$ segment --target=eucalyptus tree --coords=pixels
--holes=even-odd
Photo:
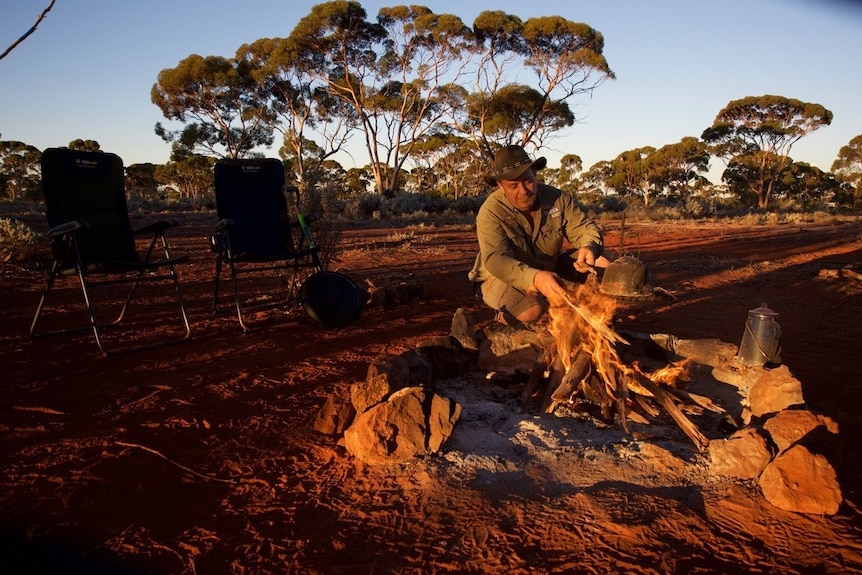
[[[682,200],[686,199],[691,189],[699,187],[708,182],[704,174],[709,170],[710,155],[706,144],[698,138],[689,136],[682,138],[679,142],[663,146],[651,154],[648,159],[651,167],[650,179],[656,189]]]
[[[32,200],[40,197],[41,172],[40,168],[41,152],[38,148],[22,142],[8,140],[10,141],[0,141],[0,195],[13,200],[25,199]]]
[[[575,97],[589,95],[606,80],[616,78],[603,55],[604,43],[603,35],[586,24],[571,21],[558,16],[532,18],[524,22],[516,16],[500,11],[484,11],[474,20],[473,29],[476,38],[475,57],[476,66],[473,104],[467,122],[463,122],[488,158],[497,145],[517,143],[526,147],[541,148],[550,136],[564,127],[573,125],[577,120],[566,102]],[[499,130],[499,108],[513,102],[521,102],[517,129]],[[529,84],[535,88],[513,90],[509,79],[514,76],[520,77],[525,70],[533,73],[535,81]]]
[[[401,6],[380,9],[376,22],[368,22],[365,10],[356,1],[337,0],[317,5],[296,25],[289,38],[296,51],[296,62],[303,72],[314,76],[325,85],[329,93],[351,108],[361,128],[377,191],[388,196],[394,195],[400,171],[412,150],[413,142],[429,131],[449,111],[460,103],[455,85],[460,71],[455,66],[460,62],[462,51],[468,47],[469,30],[456,16],[435,14],[423,6]]]
[[[135,163],[125,167],[125,186],[130,198],[141,200],[150,200],[155,199],[158,195],[158,189],[159,183],[155,178],[156,165],[151,163]]]
[[[805,162],[791,162],[777,183],[775,197],[784,198],[800,203],[805,208],[823,208],[825,204],[834,200],[840,193],[842,187],[841,183],[833,173],[824,171]]]
[[[433,179],[430,183],[433,189],[439,190],[443,196],[451,198],[455,201],[466,195],[477,195],[484,185],[480,185],[480,175],[483,171],[483,165],[469,140],[457,134],[449,132],[436,132],[417,141],[411,155],[411,159],[418,167],[427,169]]]
[[[356,120],[351,108],[330,93],[325,84],[318,81],[299,61],[299,53],[295,41],[289,38],[262,39],[240,47],[236,57],[249,64],[260,94],[265,99],[275,118],[274,129],[282,135],[282,142],[279,154],[292,173],[299,188],[305,193],[314,181],[312,175],[320,172],[321,165],[344,148],[356,126]]]
[[[555,133],[574,124],[575,117],[566,102],[548,100],[546,96],[534,88],[520,84],[507,84],[492,94],[481,92],[473,93],[468,96],[465,110],[468,117],[468,130],[476,133],[481,140],[481,148],[490,157],[497,145],[504,143],[517,143],[525,146],[529,143],[536,149],[541,148],[547,133]],[[525,126],[533,126],[534,130],[530,140],[525,142]],[[537,113],[541,114],[540,125],[536,125],[535,120]]]
[[[837,158],[833,163],[831,167],[832,172],[837,176],[839,180],[853,186],[856,198],[862,199],[862,133],[851,139],[849,143],[840,149]]]
[[[73,150],[88,152],[96,152],[101,151],[101,146],[97,141],[93,140],[87,140],[79,138],[70,142],[67,147]]]
[[[172,191],[177,199],[200,199],[209,198],[212,194],[212,173],[216,161],[214,157],[197,154],[182,156],[175,154],[171,161],[163,165],[157,165],[154,174],[156,181],[167,189]]]
[[[576,154],[566,154],[561,157],[560,163],[560,167],[556,175],[556,187],[571,193],[576,193],[578,185],[578,174],[583,170],[583,163],[581,158]]]
[[[184,59],[174,68],[163,69],[151,90],[151,100],[161,111],[165,118],[186,124],[181,130],[170,131],[157,121],[155,131],[163,140],[183,148],[188,154],[205,153],[218,157],[241,158],[258,146],[272,145],[274,115],[267,105],[265,95],[261,94],[253,74],[254,68],[247,59],[212,56],[203,57],[193,54]]]
[[[821,105],[774,95],[766,95],[757,97],[752,96],[732,101],[718,113],[712,126],[704,131],[701,138],[712,147],[713,154],[723,158],[730,167],[731,161],[747,169],[736,171],[733,177],[737,183],[743,182],[757,199],[757,206],[762,209],[768,209],[770,198],[783,172],[792,162],[789,155],[794,144],[801,138],[823,126],[831,124],[833,114]]]
[[[614,159],[610,161],[608,173],[604,184],[620,196],[632,196],[640,198],[645,205],[649,205],[651,198],[657,191],[657,177],[659,167],[653,160],[656,149],[650,146],[646,146],[641,148],[625,151],[620,154]]]
[[[615,191],[608,185],[608,181],[614,174],[611,160],[602,160],[594,164],[580,175],[579,182],[579,187],[581,192],[599,195],[606,195],[611,191]]]

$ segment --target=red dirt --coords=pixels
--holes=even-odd
[[[764,500],[754,484],[717,480],[709,485],[623,480],[610,464],[604,477],[592,469],[589,486],[577,488],[508,470],[467,479],[431,458],[392,468],[369,467],[349,455],[333,438],[312,431],[311,422],[328,393],[346,396],[349,384],[364,379],[368,365],[379,353],[405,351],[426,337],[447,334],[456,308],[466,307],[480,326],[492,316],[474,300],[466,275],[475,253],[475,240],[467,226],[345,231],[332,269],[345,272],[362,285],[404,279],[428,281],[425,300],[367,308],[358,322],[343,329],[325,329],[295,309],[284,325],[244,335],[232,314],[214,317],[209,310],[214,262],[206,241],[210,220],[197,216],[173,236],[174,246],[193,257],[180,271],[193,329],[192,341],[148,351],[102,358],[89,332],[31,340],[26,335],[41,289],[43,272],[8,263],[0,266],[2,385],[0,389],[2,468],[0,499],[4,555],[30,566],[34,572],[217,573],[621,573],[862,573],[862,420],[859,416],[862,381],[858,375],[862,309],[862,282],[849,278],[819,279],[819,270],[849,267],[862,272],[862,229],[859,224],[761,226],[642,224],[628,225],[625,245],[649,265],[654,283],[677,294],[676,301],[623,307],[616,328],[738,343],[747,311],[765,302],[781,315],[783,360],[802,383],[809,409],[837,420],[844,449],[835,466],[845,499],[837,516],[821,517],[779,511]],[[170,309],[159,300],[146,319],[167,331]],[[63,288],[62,302],[78,304],[79,293],[74,285]],[[618,246],[618,230],[607,228],[608,246]]]

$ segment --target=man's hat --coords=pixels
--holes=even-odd
[[[529,169],[540,170],[546,166],[547,162],[546,157],[540,157],[534,161],[529,156],[526,152],[523,147],[516,145],[509,145],[498,149],[495,153],[493,165],[493,172],[484,175],[484,179],[485,183],[492,186],[501,180],[513,180],[517,179]]]

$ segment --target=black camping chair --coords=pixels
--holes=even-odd
[[[188,255],[172,256],[165,234],[167,230],[177,225],[177,221],[161,221],[133,231],[128,214],[125,194],[123,162],[116,154],[78,151],[64,148],[48,148],[41,156],[42,184],[53,259],[39,303],[30,328],[30,336],[34,338],[77,331],[92,328],[99,349],[105,354],[151,348],[188,339],[191,332],[175,266],[188,260]],[[125,317],[140,285],[153,282],[171,282],[175,291],[182,324],[182,334],[174,338],[146,344],[125,344],[109,351],[104,344],[105,327],[118,325]],[[39,333],[37,329],[48,295],[58,278],[77,276],[82,289],[90,325]],[[98,286],[131,285],[118,316],[106,322],[101,311],[109,306],[109,302],[101,301],[98,314],[93,293]],[[149,243],[143,258],[138,254],[135,236],[150,236]],[[163,258],[153,257],[158,245],[164,254]]]
[[[285,186],[285,175],[282,163],[274,158],[220,159],[214,167],[215,192],[218,221],[211,243],[216,259],[213,311],[219,313],[220,280],[223,266],[228,266],[232,283],[237,316],[244,332],[252,329],[243,311],[288,304],[299,299],[312,319],[329,326],[343,325],[358,318],[364,302],[356,285],[342,274],[326,271],[308,225],[318,218],[302,214],[298,189],[294,186]],[[261,301],[253,302],[250,294],[240,293],[239,276],[275,272],[285,290],[283,297],[272,299],[267,292]]]

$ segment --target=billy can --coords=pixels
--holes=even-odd
[[[778,314],[769,308],[765,302],[755,309],[749,310],[742,339],[737,357],[744,365],[759,366],[769,363],[775,364],[780,363],[780,343],[781,329],[777,319]]]

